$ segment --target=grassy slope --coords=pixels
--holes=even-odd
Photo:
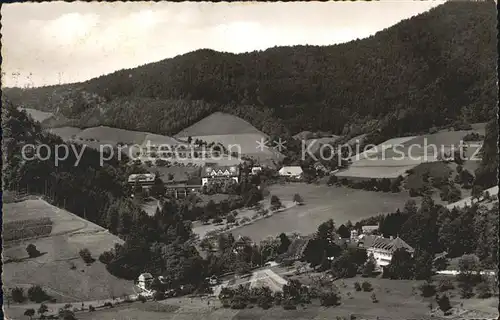
[[[104,251],[113,247],[115,243],[122,243],[123,241],[100,227],[83,219],[40,200],[30,200],[17,203],[5,204],[3,211],[5,220],[12,221],[26,219],[34,216],[43,217],[50,217],[54,222],[54,228],[51,236],[38,239],[12,243],[3,243],[3,258],[13,258],[22,259],[22,262],[11,262],[3,265],[3,281],[6,288],[36,284],[43,286],[60,302],[106,298],[113,294],[116,296],[133,293],[133,286],[131,282],[115,278],[106,271],[104,265],[98,261],[89,266],[85,265],[79,256],[78,251],[84,248],[88,248],[95,259]],[[25,248],[28,243],[34,244],[42,254],[39,258],[27,259]],[[70,268],[73,263],[76,269]]]

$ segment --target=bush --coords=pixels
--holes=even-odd
[[[488,283],[486,282],[481,282],[477,287],[476,289],[477,293],[477,297],[481,299],[486,299],[491,297],[492,295],[491,289]]]
[[[229,215],[226,217],[227,223],[234,223],[236,220],[234,216],[230,214],[231,215]]]
[[[326,306],[326,307],[330,306],[334,306],[338,305],[340,301],[340,297],[337,293],[332,290],[328,291],[326,291],[321,293],[320,296],[320,301],[322,306]]]
[[[143,303],[144,303],[148,300],[147,299],[145,296],[141,295],[139,295],[137,299],[139,301]]]
[[[111,302],[107,302],[102,306],[112,308],[114,307],[112,303]]]
[[[28,296],[29,300],[37,303],[41,303],[42,302],[50,299],[50,295],[49,297],[44,290],[39,286],[38,285],[34,285],[28,289]]]
[[[368,292],[372,291],[373,289],[373,288],[370,282],[366,281],[364,281],[361,286],[363,290],[363,291]]]
[[[378,300],[375,293],[372,293],[371,298],[372,302],[374,303],[378,303]]]
[[[35,314],[35,310],[31,308],[26,310],[25,309],[24,315],[30,318],[31,320],[32,318]]]
[[[214,221],[211,221],[215,224],[222,223],[223,221],[221,217],[218,217],[212,220]]]
[[[451,305],[449,299],[447,295],[444,295],[440,296],[436,296],[436,301],[441,311],[446,312],[450,309],[451,309]]]
[[[40,254],[40,253],[37,249],[35,245],[31,244],[29,244],[26,248],[27,253],[30,258],[38,257]]]
[[[90,264],[94,262],[95,260],[92,256],[90,252],[87,248],[85,248],[81,250],[80,249],[79,254],[80,256],[85,263]]]
[[[109,264],[114,258],[114,254],[110,251],[104,251],[99,257],[99,261],[103,263],[104,264]]]
[[[153,295],[153,299],[156,301],[164,300],[165,298],[165,294],[163,292],[159,291],[155,291]]]
[[[89,312],[91,312],[95,311],[95,307],[94,307],[91,305],[89,305]]]
[[[354,285],[354,287],[356,291],[360,291],[362,290],[361,286],[359,282],[355,282]]]
[[[473,287],[472,283],[468,282],[464,282],[460,283],[460,292],[461,298],[466,299],[472,298],[474,296]]]
[[[276,195],[272,195],[270,200],[271,210],[277,210],[284,206],[283,205],[280,200]]]
[[[302,197],[298,194],[296,194],[298,193],[294,194],[293,198],[293,202],[297,203],[298,204],[303,204],[303,202],[304,202]]]
[[[429,297],[434,296],[436,292],[436,288],[435,285],[430,282],[425,282],[424,284],[420,285],[419,289],[421,290],[421,295],[424,297]]]
[[[20,303],[24,302],[26,298],[24,295],[24,291],[22,288],[16,287],[14,288],[13,288],[11,292],[12,300],[15,302]]]

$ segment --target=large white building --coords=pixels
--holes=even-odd
[[[139,185],[144,187],[153,185],[156,178],[156,175],[151,173],[146,173],[142,174],[131,174],[128,178],[128,183],[132,185],[139,184]]]
[[[281,176],[290,178],[295,179],[301,179],[303,175],[303,169],[299,166],[283,166],[279,171],[279,175]]]
[[[237,183],[239,182],[240,172],[238,166],[208,166],[203,169],[201,182],[202,186],[206,185],[210,181],[231,179]]]
[[[368,255],[373,254],[378,267],[383,267],[389,265],[391,261],[393,253],[398,249],[402,248],[409,252],[412,256],[415,250],[409,245],[405,241],[398,237],[394,238],[385,238],[381,236],[376,236],[366,235],[359,241],[358,245],[366,249]]]

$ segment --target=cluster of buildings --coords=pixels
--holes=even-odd
[[[239,165],[225,166],[221,166],[214,164],[204,166],[198,176],[181,180],[169,181],[164,182],[167,194],[177,197],[184,196],[192,192],[199,191],[202,187],[214,182],[219,183],[223,183],[227,181],[238,183],[241,181],[241,170]],[[141,174],[131,174],[128,178],[128,183],[133,186],[139,185],[146,191],[150,190],[158,177],[152,173],[145,173]],[[284,177],[293,181],[300,181],[303,177],[303,169],[299,166],[283,166],[278,172],[279,176]],[[262,171],[262,167],[258,166],[251,167],[250,175],[256,175]]]

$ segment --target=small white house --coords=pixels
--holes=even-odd
[[[299,166],[284,166],[278,172],[280,176],[296,179],[301,179],[303,175],[303,171],[301,167]]]
[[[153,276],[149,273],[143,273],[139,275],[138,280],[138,287],[144,290],[148,290],[150,287],[153,281]]]
[[[255,166],[251,168],[251,174],[254,175],[255,175],[262,171],[262,167],[258,166]]]

